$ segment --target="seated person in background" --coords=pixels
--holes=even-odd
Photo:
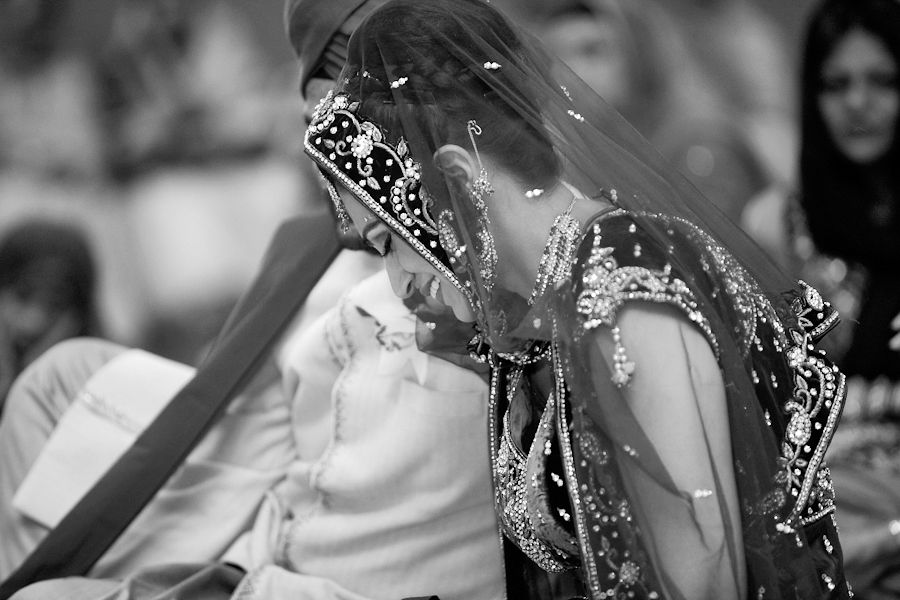
[[[385,273],[380,272],[348,291],[333,309],[305,328],[300,320],[284,337],[273,357],[280,379],[263,394],[256,388],[237,399],[219,424],[98,565],[94,574],[127,579],[124,584],[111,580],[63,579],[37,583],[17,593],[16,598],[55,598],[60,590],[79,590],[77,598],[94,598],[135,586],[136,581],[172,582],[173,570],[162,563],[224,560],[249,571],[234,594],[242,598],[398,598],[436,593],[443,599],[501,598],[504,590],[501,545],[494,513],[486,435],[487,387],[479,374],[418,351],[415,337],[416,319],[392,293]],[[34,403],[57,389],[41,378],[55,361],[86,341],[55,347],[18,383],[13,397]],[[259,491],[259,479],[287,474],[267,491],[254,525],[224,555],[212,546],[222,540],[222,529],[233,532],[257,507],[239,494],[241,487]],[[253,468],[259,473],[247,484],[236,478]],[[0,444],[7,445],[11,431],[0,426]],[[264,458],[273,463],[269,472],[258,468]],[[96,348],[107,355],[117,351],[109,346]]]
[[[837,329],[839,346],[828,352],[848,376],[848,395],[840,426],[827,455],[837,499],[847,579],[860,599],[900,598],[900,419],[900,357],[890,344],[895,332],[892,322],[900,309],[900,179],[896,165],[900,150],[900,4],[891,0],[823,0],[817,3],[807,23],[802,70],[800,179],[796,191],[770,196],[747,208],[752,233],[770,234],[780,220],[793,227],[779,237],[763,236],[780,255],[793,259],[802,277],[832,297],[845,322]]]
[[[559,0],[542,4],[545,19],[532,28],[545,44],[596,92],[619,112],[721,210],[734,220],[739,218],[744,203],[767,183],[767,175],[760,157],[750,142],[746,115],[732,105],[707,67],[693,54],[687,31],[663,3],[640,0]]]
[[[70,225],[41,221],[22,222],[6,231],[0,246],[0,413],[11,382],[22,370],[50,346],[65,339],[78,336],[100,336],[101,330],[95,304],[96,268],[91,250],[83,233]]]

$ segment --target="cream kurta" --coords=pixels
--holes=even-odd
[[[269,494],[252,532],[239,541],[227,557],[252,571],[234,595],[241,598],[356,598],[389,599],[436,594],[443,600],[503,598],[502,552],[493,507],[486,433],[487,385],[477,374],[417,351],[414,335],[415,319],[393,294],[385,273],[379,273],[357,286],[301,336],[292,336],[278,356],[287,393],[293,400],[292,415],[298,458],[289,468],[288,477]]]

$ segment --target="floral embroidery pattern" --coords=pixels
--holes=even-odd
[[[464,293],[468,293],[453,271],[450,259],[439,246],[438,226],[432,215],[435,200],[422,188],[421,167],[410,155],[408,143],[400,138],[395,148],[385,140],[383,132],[376,124],[356,115],[360,103],[351,101],[347,95],[329,93],[316,108],[304,141],[305,150],[327,174],[349,190],[382,220],[386,223]]]
[[[643,300],[672,304],[678,307],[703,330],[712,345],[716,346],[714,337],[707,321],[698,308],[692,292],[685,282],[671,274],[671,266],[667,264],[660,271],[641,266],[620,266],[614,255],[615,248],[602,245],[601,224],[595,224],[593,231],[593,246],[584,267],[581,279],[582,290],[577,297],[577,310],[584,317],[583,326],[586,331],[601,325],[615,326],[617,310],[628,300]]]
[[[704,271],[711,274],[713,281],[722,282],[716,292],[725,294],[734,307],[738,320],[735,332],[743,352],[765,349],[756,329],[763,326],[772,334],[773,350],[782,353],[788,363],[790,380],[784,381],[772,374],[772,386],[776,388],[780,382],[791,386],[792,394],[780,409],[787,420],[774,490],[755,506],[746,508],[750,513],[773,515],[777,530],[790,535],[798,527],[833,511],[833,503],[827,500],[830,481],[827,471],[821,472],[824,454],[834,433],[846,393],[846,379],[813,343],[837,323],[838,315],[815,289],[800,281],[802,291],[790,304],[800,328],[786,330],[773,307],[735,258],[704,232],[688,222],[659,215],[641,215],[664,225],[672,236],[676,229],[702,251],[698,257]],[[669,263],[620,264],[629,253],[637,260],[643,252],[626,253],[622,248],[640,248],[639,237],[633,243],[619,236],[611,240],[601,219],[592,228],[593,243],[582,264],[578,284],[577,308],[585,331],[601,325],[615,326],[617,310],[629,300],[645,300],[677,306],[703,331],[715,351],[717,345],[708,321],[699,309],[692,290],[684,280],[675,275]],[[624,210],[610,212],[609,217],[629,215]],[[789,502],[790,512],[782,517],[779,513]],[[633,235],[639,230],[631,223],[627,231]]]
[[[776,483],[784,492],[783,498],[793,498],[793,507],[786,519],[776,526],[784,533],[793,533],[798,526],[808,524],[834,511],[833,490],[828,469],[824,467],[823,459],[838,422],[846,395],[846,377],[814,345],[814,332],[822,332],[821,324],[837,319],[833,311],[825,311],[826,306],[817,291],[803,283],[804,293],[792,304],[802,329],[790,331],[791,344],[785,354],[793,376],[793,397],[785,404],[784,411],[791,416],[787,425],[780,463],[783,469],[776,478]]]

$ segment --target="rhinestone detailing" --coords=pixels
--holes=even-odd
[[[577,544],[573,538],[550,520],[550,509],[532,513],[529,509],[529,496],[534,494],[539,486],[537,479],[543,477],[541,470],[534,467],[530,470],[528,463],[541,463],[547,443],[553,444],[554,414],[555,403],[551,397],[541,419],[540,424],[528,454],[521,451],[512,439],[509,426],[508,412],[504,413],[502,420],[498,425],[497,405],[499,397],[514,394],[521,379],[522,368],[504,361],[505,369],[496,369],[492,377],[491,394],[491,429],[496,441],[492,446],[492,466],[495,488],[495,501],[502,529],[507,537],[543,569],[549,572],[562,572],[577,565]],[[561,549],[548,542],[538,533],[539,527],[543,536],[549,534],[560,542]],[[532,498],[531,507],[536,501]]]
[[[448,256],[439,245],[438,225],[432,215],[434,200],[421,185],[421,166],[410,156],[408,143],[401,138],[394,147],[386,141],[380,128],[375,123],[357,116],[358,103],[350,101],[347,95],[329,93],[316,108],[304,140],[304,150],[319,166],[324,173],[354,194],[368,209],[395,231],[446,278],[465,294],[471,296],[454,273]],[[331,195],[336,207],[343,207],[339,196]]]
[[[614,343],[613,366],[613,372],[612,379],[614,384],[620,388],[624,387],[628,384],[635,369],[635,365],[632,361],[628,360],[625,349],[621,342],[621,334],[618,326],[614,326],[611,331]]]
[[[675,305],[688,315],[689,319],[698,325],[704,332],[708,340],[715,346],[715,341],[708,323],[700,311],[692,291],[684,281],[672,274],[671,266],[667,263],[661,270],[640,266],[621,266],[614,255],[615,247],[604,244],[601,223],[596,223],[593,228],[593,244],[581,275],[581,291],[577,299],[577,310],[584,317],[583,326],[587,331],[600,325],[615,326],[617,310],[628,300],[644,300]]]
[[[530,306],[544,293],[548,286],[555,285],[567,278],[571,271],[572,261],[581,238],[581,225],[578,220],[571,216],[571,212],[578,198],[574,197],[564,213],[556,218],[553,224],[539,264],[538,275],[534,287],[528,300]]]
[[[790,302],[800,328],[786,328],[770,302],[735,259],[707,235],[686,221],[655,215],[636,215],[615,209],[595,222],[579,255],[576,276],[577,307],[585,331],[601,325],[615,328],[617,311],[626,301],[643,300],[673,305],[685,314],[706,336],[718,357],[718,345],[706,316],[702,312],[686,276],[674,270],[668,258],[669,251],[649,245],[636,224],[648,219],[656,226],[666,227],[673,244],[686,243],[695,248],[697,262],[708,276],[716,296],[726,300],[734,318],[733,336],[741,352],[780,353],[786,361],[786,369],[767,372],[761,377],[754,368],[754,381],[763,396],[772,396],[779,410],[778,418],[765,409],[765,423],[781,437],[779,470],[769,493],[749,509],[753,514],[770,514],[778,531],[792,535],[802,526],[833,512],[828,472],[823,465],[823,456],[834,434],[846,394],[846,378],[813,343],[836,322],[835,312],[816,291],[801,282],[801,290]],[[629,361],[616,350],[613,378],[617,385],[628,381],[623,365]]]

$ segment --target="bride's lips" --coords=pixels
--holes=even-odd
[[[443,304],[443,296],[441,292],[441,282],[439,277],[433,277],[419,287],[419,291],[428,301],[432,301],[438,304]]]

